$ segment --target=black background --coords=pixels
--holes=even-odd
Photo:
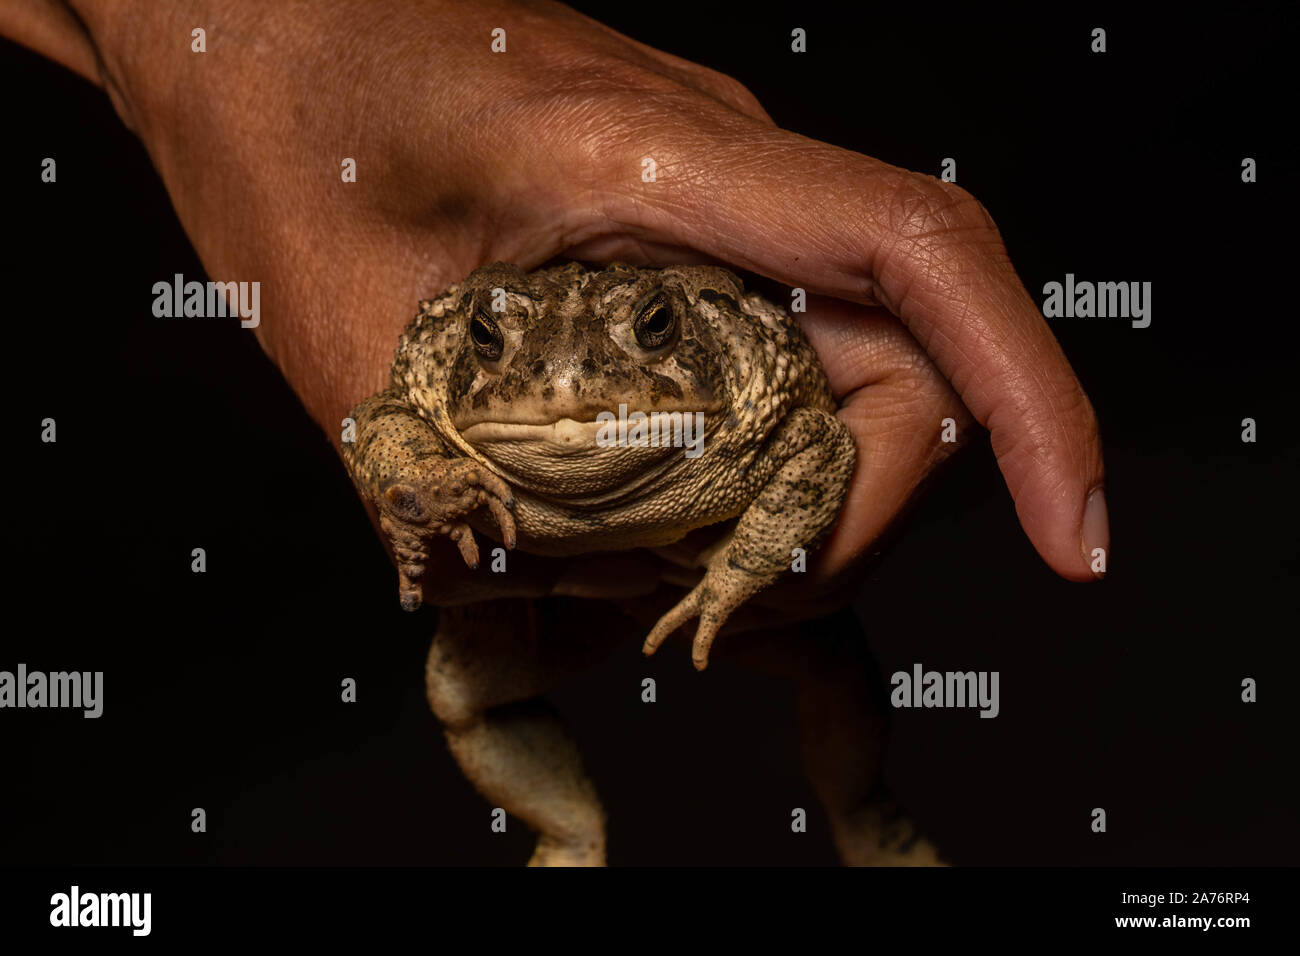
[[[1053,325],[1103,425],[1112,534],[1110,575],[1098,586],[1062,582],[1034,554],[983,438],[945,473],[864,582],[857,607],[883,671],[926,667],[1001,671],[1001,716],[950,710],[897,711],[886,777],[926,833],[958,864],[1251,864],[1296,862],[1294,585],[1296,580],[1293,163],[1282,142],[1293,123],[1292,43],[1280,6],[1174,11],[1148,18],[1095,6],[1026,15],[790,5],[784,9],[659,2],[578,6],[635,38],[731,74],[748,85],[780,125],[926,173],[954,156],[959,181],[991,210],[1029,290],[1063,278],[1153,282],[1153,324],[1134,330],[1126,320],[1056,320]],[[140,145],[122,128],[103,93],[31,52],[0,43],[0,82],[6,94],[4,163],[8,553],[0,669],[105,671],[105,713],[0,711],[0,863],[522,863],[533,841],[520,822],[492,835],[487,805],[458,773],[423,697],[423,661],[436,613],[402,614],[393,598],[394,574],[333,450],[248,333],[232,322],[152,318],[152,283],[203,272]],[[608,811],[611,864],[833,864],[821,810],[802,775],[787,687],[721,661],[697,676],[682,652],[643,661],[635,644],[552,696],[574,729]],[[792,806],[810,809],[810,833],[789,832]],[[789,30],[807,28],[809,53],[789,53]],[[659,703],[639,702],[642,677],[657,677]],[[1108,29],[1108,53],[1088,52],[1092,27]],[[359,703],[340,703],[341,678],[358,680]],[[43,157],[58,159],[58,184],[39,182]],[[58,444],[38,441],[43,418],[58,420]],[[1259,182],[1241,183],[1242,157],[1258,159]],[[191,548],[207,549],[208,573],[190,573]],[[1259,681],[1259,703],[1241,703],[1240,680]],[[191,808],[207,809],[208,833],[190,832]],[[1258,420],[1258,443],[1240,442],[1242,418]],[[1091,833],[1090,810],[1107,809],[1108,833]]]

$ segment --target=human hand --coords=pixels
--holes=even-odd
[[[859,447],[859,469],[839,524],[807,574],[783,588],[794,601],[816,603],[843,592],[870,547],[952,445],[940,441],[941,420],[952,416],[963,434],[972,417],[986,426],[1025,531],[1048,565],[1068,579],[1088,580],[1091,550],[1108,546],[1100,441],[1091,405],[1013,268],[987,212],[963,189],[777,128],[747,90],[727,77],[636,43],[562,6],[403,0],[276,5],[247,0],[220,0],[195,14],[182,5],[68,0],[79,18],[38,28],[10,9],[5,31],[99,80],[149,151],[191,240],[213,279],[261,281],[263,321],[255,333],[317,422],[336,440],[351,404],[385,385],[392,349],[417,300],[443,289],[485,262],[505,259],[528,269],[559,255],[651,265],[717,260],[809,292],[809,308],[800,319],[822,359]],[[191,52],[193,28],[207,30],[207,53]],[[342,182],[340,163],[355,158],[357,182]],[[496,27],[506,30],[506,53],[490,49]],[[655,182],[641,179],[646,156],[656,164]]]

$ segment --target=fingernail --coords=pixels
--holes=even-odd
[[[1103,489],[1098,487],[1089,496],[1086,502],[1081,531],[1082,555],[1096,578],[1103,578],[1107,570],[1109,539],[1108,513]]]

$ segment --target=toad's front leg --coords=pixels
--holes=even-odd
[[[381,527],[389,536],[398,559],[400,600],[404,610],[417,610],[424,601],[420,581],[428,555],[425,543],[433,537],[443,534],[456,543],[465,562],[472,569],[477,569],[479,561],[478,549],[470,526],[464,519],[477,508],[486,506],[494,516],[507,549],[516,545],[516,531],[511,510],[515,503],[509,485],[481,465],[470,460],[429,457],[412,463],[407,475],[383,482],[376,503],[379,509]]]
[[[802,407],[786,418],[763,453],[778,464],[773,475],[739,519],[728,541],[712,554],[703,580],[655,625],[642,649],[651,655],[670,634],[694,617],[700,618],[692,650],[692,660],[697,669],[704,670],[714,638],[732,612],[756,593],[775,582],[791,565],[795,548],[812,550],[832,527],[846,496],[856,461],[855,445],[850,431],[830,413]]]
[[[356,484],[378,508],[381,528],[389,537],[398,561],[400,601],[404,610],[417,610],[424,600],[420,580],[424,572],[429,539],[442,535],[454,541],[469,568],[477,568],[480,555],[466,517],[479,507],[487,507],[494,517],[506,547],[515,547],[514,496],[508,484],[479,462],[453,457],[431,427],[391,389],[364,401],[353,412],[357,433],[355,442],[344,444],[344,459]]]

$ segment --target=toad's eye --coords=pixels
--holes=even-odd
[[[676,317],[670,304],[661,292],[651,298],[640,311],[634,322],[633,329],[638,343],[645,349],[656,349],[662,347],[672,339],[676,331],[677,325]]]
[[[471,324],[470,332],[476,352],[484,359],[488,361],[496,361],[502,356],[504,342],[503,335],[495,320],[483,310],[479,309],[475,314]]]

